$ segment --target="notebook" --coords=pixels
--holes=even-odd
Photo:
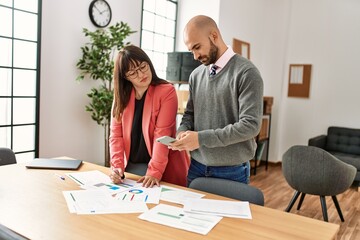
[[[25,165],[27,168],[46,169],[58,169],[75,170],[79,168],[82,163],[82,160],[76,160],[60,159],[40,158],[35,158],[35,159]]]

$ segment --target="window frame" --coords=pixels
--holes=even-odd
[[[0,31],[0,39],[9,39],[11,42],[11,55],[10,66],[4,65],[0,65],[0,69],[5,69],[10,70],[10,75],[9,82],[11,86],[9,92],[4,95],[0,95],[0,99],[6,99],[10,101],[9,108],[9,120],[0,125],[0,130],[2,130],[6,133],[5,142],[5,146],[0,146],[1,147],[8,147],[14,150],[14,147],[19,144],[25,147],[15,152],[18,161],[22,162],[29,158],[29,154],[35,157],[39,157],[39,127],[40,111],[39,113],[40,105],[40,66],[41,58],[40,60],[41,52],[41,30],[42,0],[37,0],[37,12],[32,9],[18,8],[15,7],[17,1],[13,0],[11,2],[11,6],[2,4],[0,2],[0,8],[5,9],[11,9],[11,36],[2,35]],[[37,23],[36,21],[37,27],[34,37],[36,34],[36,39],[30,39],[26,37],[23,38],[15,36],[15,29],[16,17],[19,13],[23,13],[31,15],[32,14],[36,15]],[[35,43],[36,49],[34,67],[15,66],[14,58],[16,43]],[[14,74],[17,70],[20,72],[24,70],[24,72],[29,71],[30,74],[35,74],[35,78],[34,95],[15,95],[14,90]],[[33,116],[34,122],[26,121],[18,123],[14,122],[14,101],[19,100],[24,100],[28,99],[32,101],[35,100],[34,107],[36,113],[30,112],[35,115]],[[21,127],[23,126],[34,126],[33,139],[29,139],[33,144],[32,148],[26,147],[22,143],[25,139],[14,139],[14,128]]]
[[[170,19],[165,16],[158,14],[154,11],[150,11],[146,9],[144,9],[144,1],[146,1],[147,0],[142,0],[141,26],[140,37],[140,47],[148,54],[154,65],[154,67],[158,76],[163,79],[166,79],[167,54],[167,53],[175,51],[176,43],[177,24],[178,12],[178,1],[176,0],[163,0],[169,3],[175,4],[174,28],[173,37],[169,36],[166,35],[166,29],[163,30],[165,31],[160,32],[155,30],[155,19],[153,23],[154,27],[153,31],[151,32],[143,27],[144,13],[144,12],[148,12],[152,14],[154,14],[155,17],[158,16],[162,17],[166,19]],[[159,51],[154,49],[154,43],[152,47],[153,48],[148,48],[144,47],[143,40],[143,36],[144,32],[147,32],[153,34],[153,37],[157,34],[161,35],[165,37],[169,37],[173,38],[173,45],[172,49],[169,49],[169,51]],[[157,54],[157,55],[161,54],[163,55],[163,59],[162,63],[164,64],[159,64],[153,56]]]

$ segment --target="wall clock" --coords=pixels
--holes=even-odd
[[[106,27],[110,23],[112,16],[111,8],[109,4],[104,0],[94,0],[90,3],[89,10],[89,15],[92,23],[96,26],[102,28]]]

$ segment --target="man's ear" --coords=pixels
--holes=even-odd
[[[213,31],[212,30],[210,34],[210,38],[215,44],[218,40],[218,36],[219,37],[217,32],[214,30]]]

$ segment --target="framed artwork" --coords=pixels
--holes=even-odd
[[[294,97],[309,98],[310,88],[311,71],[312,65],[310,64],[290,64],[289,71],[289,76],[288,93],[288,97]]]
[[[240,40],[234,38],[233,41],[233,48],[234,52],[238,53],[242,56],[248,59],[250,59],[250,43]]]

